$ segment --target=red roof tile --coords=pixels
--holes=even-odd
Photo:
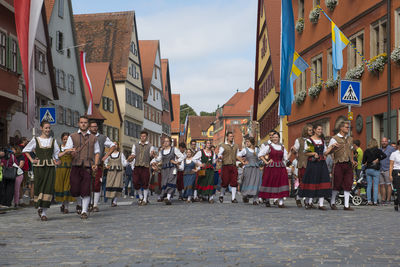
[[[172,103],[173,109],[174,119],[171,124],[171,132],[174,133],[179,133],[181,128],[182,130],[183,128],[184,127],[180,128],[180,94],[172,94]]]
[[[83,46],[79,48],[86,52],[86,58],[88,62],[111,62],[111,66],[114,77],[116,81],[126,81],[127,75],[129,54],[132,32],[135,22],[134,18],[135,14],[134,11],[126,11],[124,12],[102,13],[74,15],[75,26],[78,44],[87,44]]]
[[[52,12],[55,4],[55,0],[45,0],[44,3],[46,12],[47,22],[49,24]]]
[[[254,91],[251,87],[247,91],[243,92],[238,92],[227,101],[223,106],[223,111],[222,115],[225,116],[250,116],[250,114],[249,110],[253,108],[250,107],[253,105],[254,97]]]
[[[188,121],[188,122],[190,129],[191,138],[194,139],[208,139],[208,137],[202,135],[202,131],[206,131],[209,127],[211,123],[215,121],[216,118],[213,116],[189,116]]]
[[[139,40],[139,48],[141,61],[143,80],[144,96],[144,100],[147,100],[147,98],[149,91],[153,74],[153,72],[156,56],[159,46],[159,41],[157,40]]]

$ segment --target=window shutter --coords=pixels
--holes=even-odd
[[[372,117],[370,116],[366,118],[366,140],[367,138],[366,143],[367,143],[371,140],[372,136]]]
[[[383,112],[383,127],[384,135],[385,137],[389,137],[388,134],[387,130],[388,122],[388,115],[386,111],[384,114]]]
[[[19,46],[17,43],[17,72],[18,74],[22,74],[23,71],[22,68],[21,56],[20,53]]]
[[[107,111],[107,107],[108,103],[107,102],[107,98],[105,97],[103,97],[102,101],[103,99],[103,110]]]
[[[113,113],[114,111],[114,102],[111,98],[110,100],[110,112]]]
[[[12,56],[11,49],[11,43],[12,39],[11,37],[6,35],[6,68],[9,69],[10,69],[11,61],[11,54]]]
[[[391,112],[390,121],[391,127],[391,131],[390,135],[392,142],[397,142],[398,138],[397,126],[398,118],[398,114],[397,110],[392,110]]]

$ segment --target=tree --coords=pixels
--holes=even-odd
[[[194,109],[187,104],[185,104],[180,106],[180,123],[183,124],[185,123],[186,116],[197,116],[197,114]]]
[[[200,114],[200,116],[216,116],[216,112],[214,111],[215,112],[211,112],[201,111]]]

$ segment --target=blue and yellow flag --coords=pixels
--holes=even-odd
[[[343,65],[343,56],[342,52],[344,48],[348,45],[349,41],[346,37],[340,30],[333,21],[331,21],[332,33],[332,53],[333,73],[333,77],[336,81],[337,76],[337,72],[342,69]]]
[[[291,92],[292,98],[292,104],[294,99],[294,94],[293,85],[294,81],[301,75],[301,73],[305,71],[309,66],[299,54],[295,51],[294,53],[293,62],[290,79]]]
[[[295,40],[294,17],[292,5],[292,0],[281,0],[281,45],[280,84],[279,115],[281,116],[290,115],[293,97],[293,91],[290,79],[293,61],[293,58],[295,46]]]

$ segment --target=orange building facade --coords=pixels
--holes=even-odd
[[[348,111],[347,106],[338,105],[338,88],[328,90],[325,83],[317,96],[311,98],[309,88],[321,81],[325,82],[332,79],[332,52],[331,25],[329,20],[321,13],[316,23],[312,23],[309,18],[310,11],[320,2],[320,5],[367,61],[384,53],[388,54],[388,60],[384,67],[382,72],[370,72],[362,58],[349,46],[343,50],[343,67],[340,73],[341,79],[350,78],[358,78],[362,83],[362,107],[352,107],[353,118],[351,122],[353,138],[360,140],[364,149],[371,138],[379,139],[385,136],[394,141],[399,139],[400,78],[400,65],[390,58],[391,52],[400,45],[400,1],[376,0],[365,1],[361,0],[341,1],[331,10],[325,5],[325,1],[316,1],[293,0],[293,6],[295,22],[304,19],[304,28],[302,32],[295,30],[296,50],[311,67],[295,81],[295,95],[304,90],[307,94],[303,103],[293,103],[292,114],[288,119],[288,129],[289,143],[293,144],[296,138],[301,134],[301,130],[305,123],[319,123],[323,125],[325,135],[330,136],[336,133],[339,123],[344,120],[348,120]],[[361,78],[354,74],[354,69],[360,65]]]

